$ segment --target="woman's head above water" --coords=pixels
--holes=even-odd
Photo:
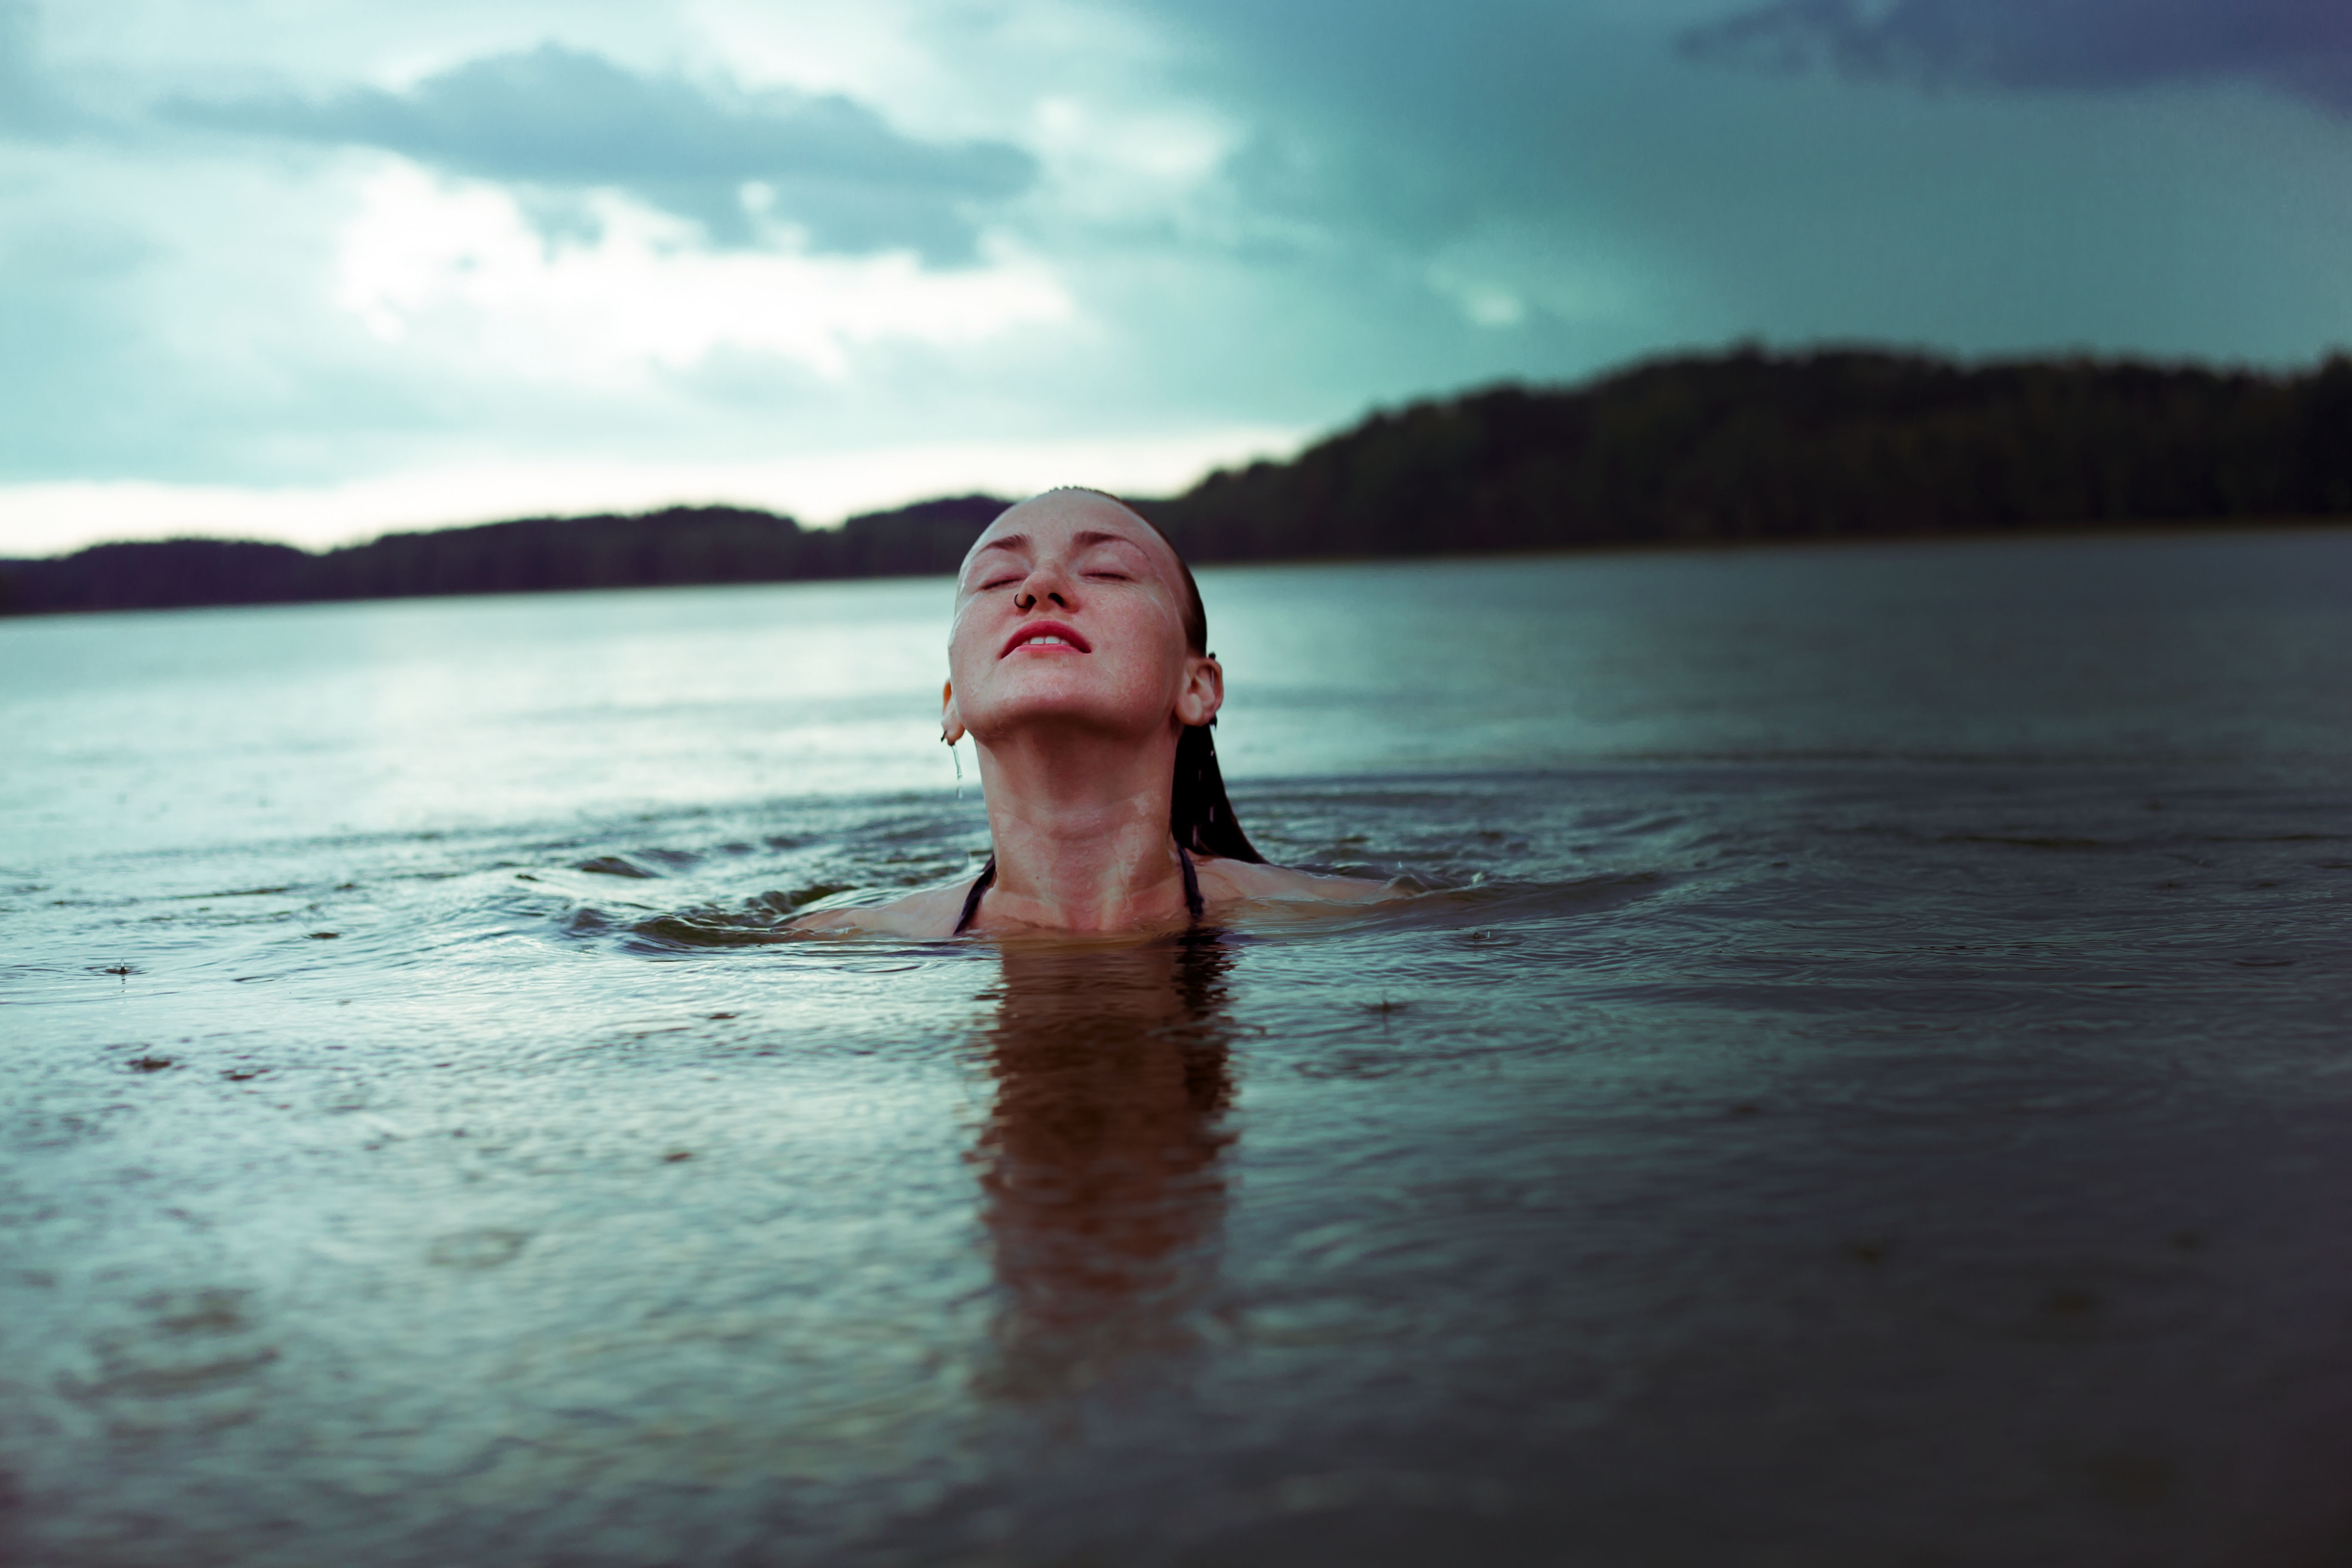
[[[1058,489],[1010,508],[983,531],[967,554],[960,573],[949,643],[950,680],[943,695],[943,725],[951,741],[969,731],[983,748],[1007,743],[1030,730],[1097,731],[1140,746],[1213,721],[1223,700],[1222,668],[1205,648],[1205,616],[1191,574],[1158,531],[1121,503],[1096,491]]]
[[[1206,646],[1206,613],[1196,581],[1173,548],[1153,525],[1114,498],[1087,489],[1054,489],[1007,510],[975,541],[960,571],[950,642],[950,679],[943,691],[942,732],[951,743],[970,732],[982,751],[985,779],[991,757],[1043,745],[1066,755],[1060,772],[1081,766],[1123,777],[1129,767],[1171,784],[1167,817],[1174,841],[1188,851],[1250,861],[1262,858],[1239,827],[1225,795],[1209,731],[1223,701],[1223,669]]]
[[[808,918],[806,929],[940,937],[965,930],[1113,931],[1183,925],[1219,905],[1262,898],[1356,901],[1379,893],[1381,885],[1267,867],[1233,817],[1209,736],[1224,699],[1223,668],[1206,647],[1206,615],[1192,574],[1160,531],[1116,499],[1095,490],[1062,488],[1008,508],[974,541],[958,576],[941,711],[943,739],[974,741],[994,852],[980,878],[873,906],[851,906]]]

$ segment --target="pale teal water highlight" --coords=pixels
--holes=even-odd
[[[931,733],[945,586],[901,583],[0,623],[0,1456],[8,1555],[68,1563],[1496,1561],[2304,1562],[2352,1539],[2336,1494],[2352,1443],[2344,879],[2352,867],[2352,539],[2326,534],[1240,571],[1203,575],[1234,698],[1220,741],[1253,833],[1285,858],[1418,874],[1455,890],[1324,932],[1238,931],[1212,949],[1005,963],[989,950],[764,942],[796,898],[949,875],[983,839]]]

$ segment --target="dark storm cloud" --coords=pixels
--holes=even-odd
[[[1409,244],[1433,244],[1485,212],[1546,201],[1580,153],[1563,133],[1591,104],[1596,31],[1605,50],[1613,40],[1576,6],[1553,0],[1475,0],[1449,10],[1398,0],[1294,0],[1272,6],[1255,0],[1140,0],[1171,32],[1192,45],[1186,88],[1226,104],[1254,137],[1229,163],[1226,174],[1261,208],[1343,229],[1363,225]],[[1659,28],[1640,28],[1643,57],[1670,64]]]
[[[174,119],[224,130],[299,140],[374,146],[461,174],[560,191],[616,186],[704,226],[718,244],[749,244],[753,232],[740,193],[749,182],[772,188],[775,216],[805,227],[817,248],[853,253],[910,245],[936,261],[968,258],[975,238],[971,205],[1016,195],[1034,179],[1034,163],[1024,151],[1002,142],[931,143],[903,137],[871,110],[845,98],[772,90],[752,93],[715,92],[682,79],[635,74],[599,57],[551,44],[534,50],[477,59],[421,81],[404,93],[357,89],[318,101],[288,97],[171,105]]]
[[[2221,78],[2254,79],[2302,94],[2345,113],[2352,113],[2352,6],[2344,0],[1901,0],[1873,5],[1858,0],[1777,0],[1684,33],[1679,47],[1690,58],[1791,69],[1822,66],[1851,75],[1918,83],[2055,89],[2116,89]]]

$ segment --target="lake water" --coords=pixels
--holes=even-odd
[[[963,874],[985,846],[984,816],[935,739],[948,584],[918,581],[208,611],[0,624],[0,1562],[85,1565],[2325,1563],[2352,1550],[2352,532],[2330,531],[1204,571],[1232,696],[1219,741],[1245,825],[1278,860],[1420,879],[1426,896],[1337,922],[1076,953],[772,940],[782,913],[812,899]]]

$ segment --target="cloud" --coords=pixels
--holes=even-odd
[[[1975,86],[2037,89],[2116,89],[2215,79],[2252,79],[2305,96],[2341,113],[2352,114],[2352,8],[2340,0],[1900,0],[1873,5],[1861,0],[1775,0],[1683,32],[1677,47],[1688,58],[1789,70],[1825,67],[1850,76],[1900,80],[1925,86]]]
[[[699,225],[716,245],[745,247],[781,226],[799,230],[810,249],[847,254],[912,248],[932,261],[968,261],[977,242],[976,208],[1022,194],[1035,179],[1034,159],[1004,142],[928,142],[900,135],[872,110],[842,96],[706,88],[679,78],[635,74],[599,56],[552,45],[476,59],[426,79],[404,92],[358,88],[320,100],[283,96],[222,101],[173,100],[167,112],[181,122],[257,135],[380,148],[447,172],[575,195],[613,187]]]
[[[1064,321],[1072,306],[1053,276],[1034,263],[992,256],[985,265],[943,271],[923,269],[903,252],[859,258],[702,250],[686,243],[678,221],[606,195],[599,201],[597,242],[544,245],[529,230],[522,209],[499,187],[478,184],[451,191],[415,168],[398,164],[370,183],[362,213],[344,235],[337,301],[386,342],[437,335],[474,363],[487,358],[520,373],[623,387],[650,368],[685,369],[721,348],[771,354],[835,380],[848,374],[850,347],[895,338],[944,345],[976,342],[1018,327]]]

